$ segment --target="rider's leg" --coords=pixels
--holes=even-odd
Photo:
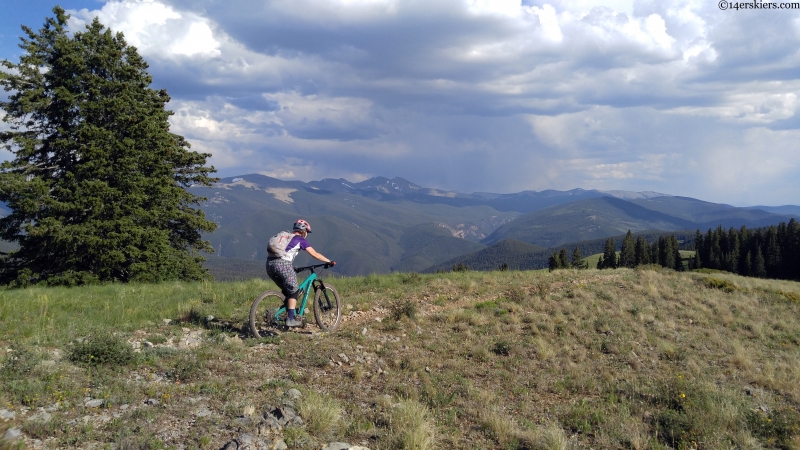
[[[302,325],[302,322],[296,319],[295,315],[297,302],[296,298],[298,294],[296,292],[291,295],[287,296],[287,317],[286,326],[293,327]]]

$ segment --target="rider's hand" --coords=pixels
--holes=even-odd
[[[336,265],[336,262],[334,261],[330,261],[326,263],[326,268],[328,268]]]

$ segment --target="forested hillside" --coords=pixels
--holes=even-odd
[[[615,192],[611,195],[602,192],[577,189],[570,191],[527,191],[514,194],[462,193],[425,188],[400,178],[375,178],[356,183],[341,179],[328,179],[313,182],[285,181],[260,175],[223,178],[211,188],[192,188],[192,192],[209,198],[201,205],[207,216],[218,224],[218,230],[206,236],[215,250],[206,265],[218,279],[237,279],[262,276],[267,240],[275,233],[289,228],[295,219],[302,217],[311,222],[314,230],[310,238],[313,248],[340,262],[334,272],[345,275],[436,270],[463,261],[476,269],[489,270],[505,263],[512,267],[529,268],[546,267],[550,248],[578,243],[586,256],[602,250],[603,238],[623,235],[627,230],[657,236],[666,232],[703,229],[729,223],[751,227],[788,221],[789,217],[758,210],[740,208],[654,193]],[[507,239],[526,242],[538,246],[535,250],[515,244],[484,249],[485,253],[472,255],[487,246]],[[309,258],[301,257],[296,264],[310,263]]]

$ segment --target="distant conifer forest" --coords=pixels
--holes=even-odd
[[[675,235],[661,235],[651,244],[641,235],[635,239],[629,230],[624,238],[618,255],[614,238],[606,239],[602,255],[597,264],[597,269],[615,269],[619,267],[635,267],[648,264],[656,264],[679,271],[699,269],[721,270],[745,276],[779,279],[800,280],[800,224],[793,218],[787,223],[782,221],[779,225],[750,230],[743,226],[738,230],[732,227],[726,231],[720,225],[715,229],[709,229],[704,235],[699,229],[693,238],[686,237],[681,243]],[[566,248],[552,254],[547,262],[550,271],[563,268],[588,268],[577,245],[569,261]],[[681,257],[680,250],[695,250],[693,257],[686,260]]]

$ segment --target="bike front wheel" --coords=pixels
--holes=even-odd
[[[273,328],[279,326],[281,321],[285,323],[287,312],[284,310],[280,315],[276,316],[277,311],[284,306],[285,298],[283,294],[277,291],[269,290],[260,294],[254,301],[251,307],[249,318],[250,331],[254,337],[266,337],[268,328]]]
[[[333,331],[339,326],[341,319],[341,301],[338,293],[334,287],[326,284],[324,289],[320,287],[315,290],[314,301],[314,314],[315,320],[320,329],[327,331]]]

